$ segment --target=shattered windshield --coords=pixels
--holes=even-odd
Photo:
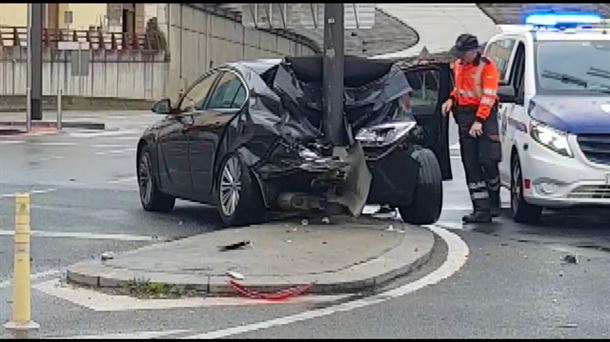
[[[547,41],[539,42],[536,50],[537,72],[537,81],[538,93],[545,94],[553,94],[596,95],[606,96],[610,89],[610,41],[594,41]]]

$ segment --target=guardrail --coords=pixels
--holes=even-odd
[[[158,51],[163,49],[161,40],[158,35],[150,34],[145,34],[109,32],[96,31],[55,29],[43,28],[42,37],[43,48],[58,48],[58,42],[67,41],[80,41],[89,43],[90,49],[97,50],[133,50]],[[27,47],[27,27],[19,26],[12,27],[6,26],[0,26],[0,47],[5,46],[16,46]]]

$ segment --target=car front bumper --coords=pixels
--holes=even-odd
[[[530,189],[524,188],[524,196],[527,202],[539,206],[557,208],[577,206],[610,206],[610,165],[595,164],[588,161],[580,149],[574,136],[570,136],[569,141],[574,157],[570,158],[562,156],[554,152],[534,141],[530,140],[527,151],[521,151],[520,155],[523,179],[530,179]]]

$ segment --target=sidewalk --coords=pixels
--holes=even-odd
[[[333,224],[313,224],[304,225],[300,222],[272,223],[236,229],[228,229],[202,234],[171,242],[158,244],[115,256],[111,260],[82,262],[69,268],[67,275],[69,282],[103,288],[126,287],[135,280],[178,286],[211,296],[233,296],[238,295],[229,285],[228,271],[240,273],[245,278],[236,281],[254,291],[267,292],[276,291],[299,285],[314,284],[307,293],[326,294],[339,294],[372,291],[391,280],[409,273],[427,262],[431,255],[434,245],[434,236],[429,230],[395,221],[381,220],[365,217],[357,218],[333,218]],[[219,247],[242,241],[251,241],[251,246],[229,251],[220,251]]]

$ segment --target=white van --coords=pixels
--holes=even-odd
[[[487,43],[484,54],[495,61],[501,75],[501,80],[498,93],[500,100],[498,116],[503,153],[500,169],[502,185],[510,189],[512,214],[516,222],[534,222],[538,220],[544,207],[597,206],[610,206],[610,28],[599,27],[602,19],[594,15],[575,16],[549,15],[528,16],[528,26],[520,26],[496,35]]]

